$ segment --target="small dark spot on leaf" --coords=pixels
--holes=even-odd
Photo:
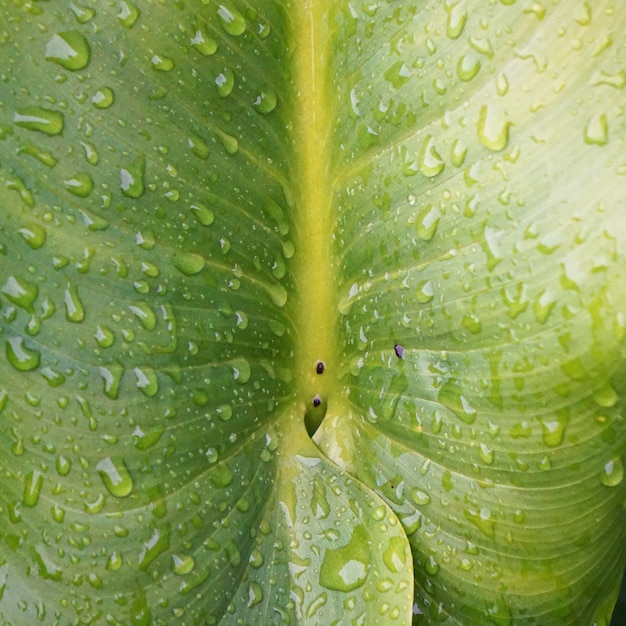
[[[323,374],[323,373],[325,370],[325,363],[322,361],[320,360],[316,362],[316,373],[319,375]]]
[[[396,344],[395,343],[394,348],[395,353],[398,358],[403,359],[404,357],[404,349],[400,344]]]
[[[313,399],[313,403],[314,407],[319,407],[321,403],[321,399],[319,395],[316,395]]]

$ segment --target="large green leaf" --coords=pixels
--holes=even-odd
[[[411,624],[607,624],[626,560],[624,399],[626,395],[626,97],[626,11],[620,2],[501,0],[497,2],[212,2],[80,3],[0,1],[0,617],[5,624]]]

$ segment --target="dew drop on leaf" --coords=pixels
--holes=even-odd
[[[190,41],[191,45],[201,54],[205,56],[213,55],[217,50],[218,46],[216,41],[208,35],[204,27],[200,26],[196,30],[193,37]]]
[[[175,267],[182,273],[189,276],[199,273],[205,266],[205,258],[199,254],[193,253],[181,253],[175,255],[173,262]]]
[[[193,557],[189,555],[181,556],[183,557],[174,554],[172,557],[172,570],[174,574],[182,576],[187,574],[193,570],[195,566],[195,561]]]
[[[19,235],[20,235],[31,249],[36,250],[40,249],[45,244],[47,236],[47,232],[45,228],[33,222],[28,222],[18,230]]]
[[[124,195],[131,198],[138,198],[143,195],[144,191],[145,157],[141,155],[126,168],[120,169],[120,186]]]
[[[79,323],[83,321],[85,317],[85,314],[81,298],[79,296],[77,288],[73,283],[67,283],[64,295],[64,301],[67,320],[74,323]]]
[[[118,19],[123,27],[129,29],[134,25],[138,18],[140,13],[137,7],[131,2],[127,0],[122,0],[120,4],[120,13],[117,15]]]
[[[89,173],[85,172],[79,172],[70,178],[63,181],[66,189],[73,195],[84,198],[89,195],[93,188],[93,181]]]
[[[156,54],[151,57],[151,62],[153,69],[163,72],[167,72],[171,71],[174,67],[174,60],[168,57]]]
[[[34,470],[27,473],[24,480],[24,488],[22,500],[24,506],[29,507],[33,507],[37,505],[43,484],[43,475],[40,471]]]
[[[238,36],[244,33],[246,28],[246,22],[244,17],[237,9],[231,6],[226,6],[222,4],[219,7],[217,12],[223,29],[229,34],[234,36]]]
[[[227,97],[232,91],[234,87],[235,83],[235,76],[233,72],[229,68],[225,68],[215,77],[215,83],[217,90],[219,96],[223,98]]]
[[[54,62],[66,69],[73,71],[79,70],[85,68],[89,62],[90,58],[90,50],[88,42],[82,33],[76,30],[71,30],[55,34],[48,42],[46,46],[45,56],[46,60]]]
[[[254,581],[250,583],[248,591],[248,598],[247,607],[251,608],[259,604],[263,601],[263,590],[261,586],[258,582]]]
[[[333,549],[327,548],[322,561],[319,578],[320,585],[328,589],[346,592],[352,591],[362,586],[365,582],[370,568],[369,561],[368,536],[364,525],[358,524],[354,529],[350,541],[342,547]]]
[[[584,139],[585,143],[592,145],[605,146],[608,141],[608,124],[606,114],[599,114],[589,119],[584,130]]]
[[[37,285],[23,279],[21,277],[9,276],[6,282],[0,291],[10,302],[30,312],[34,311],[33,305],[38,295],[39,291]]]
[[[273,111],[277,105],[277,96],[275,91],[271,88],[264,88],[255,99],[253,105],[259,113],[266,115]]]
[[[136,387],[141,390],[143,394],[149,397],[155,396],[159,389],[157,376],[153,368],[146,366],[133,368],[136,378]]]
[[[497,152],[503,150],[508,145],[509,137],[509,129],[512,123],[507,121],[506,122],[495,119],[495,115],[489,109],[488,105],[482,105],[479,115],[477,127],[478,137],[481,144],[486,148],[491,151]]]
[[[6,345],[6,357],[10,364],[18,371],[30,371],[36,369],[39,365],[41,356],[38,351],[28,348],[24,345],[22,337],[14,337],[7,340]]]
[[[615,458],[615,459],[608,461],[604,466],[601,480],[603,484],[609,487],[616,487],[623,481],[624,475],[624,467],[621,458]]]
[[[107,456],[96,465],[96,469],[102,480],[107,490],[114,496],[120,498],[128,496],[131,492],[133,488],[133,481],[124,461],[120,459],[113,459]]]
[[[115,97],[112,89],[108,87],[103,87],[98,89],[92,97],[91,101],[94,107],[100,109],[106,109],[110,107],[114,102]]]
[[[38,131],[48,135],[58,135],[62,132],[64,125],[64,117],[61,112],[36,106],[29,106],[16,110],[14,117],[14,123],[18,126],[29,130]]]

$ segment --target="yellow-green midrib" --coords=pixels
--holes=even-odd
[[[295,3],[292,35],[294,48],[293,69],[295,94],[293,100],[295,151],[294,181],[296,214],[295,219],[296,256],[294,260],[295,297],[293,301],[295,322],[297,326],[296,368],[296,389],[300,406],[310,410],[314,395],[319,395],[324,404],[333,391],[336,360],[336,308],[333,269],[333,251],[332,240],[333,222],[332,191],[328,166],[329,162],[333,113],[328,96],[327,60],[329,33],[329,6],[327,2],[305,1]],[[319,360],[325,363],[324,375],[317,374],[316,364]]]

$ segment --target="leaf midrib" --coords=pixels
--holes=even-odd
[[[294,122],[294,147],[295,157],[293,182],[295,209],[295,248],[298,252],[294,265],[295,293],[291,304],[297,331],[295,352],[297,384],[296,391],[299,405],[303,410],[317,393],[326,400],[332,389],[336,364],[334,356],[336,344],[336,307],[333,276],[334,270],[332,243],[333,220],[332,203],[333,193],[328,165],[330,161],[330,127],[333,114],[327,92],[327,55],[329,35],[327,3],[307,0],[294,4],[294,23],[292,31],[298,39],[292,42],[294,87],[291,105]],[[315,373],[315,363],[319,360],[325,361],[326,375],[321,377]]]

